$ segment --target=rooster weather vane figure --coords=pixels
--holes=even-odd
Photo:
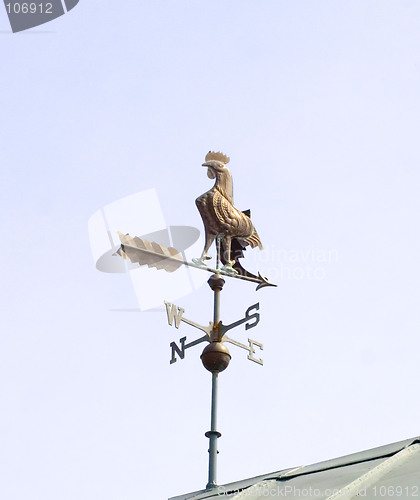
[[[257,290],[267,286],[276,286],[260,274],[256,276],[243,268],[238,259],[243,258],[243,253],[247,246],[262,248],[262,244],[250,218],[250,210],[240,211],[233,205],[233,196],[232,177],[229,170],[226,166],[230,159],[221,152],[209,152],[206,156],[205,162],[202,166],[208,167],[207,174],[209,178],[216,179],[215,184],[211,189],[196,199],[196,204],[202,218],[205,230],[205,245],[201,257],[192,259],[192,262],[184,260],[180,252],[173,247],[169,247],[137,237],[132,237],[128,234],[119,233],[121,245],[115,254],[129,260],[133,263],[171,272],[175,271],[183,265],[193,267],[213,273],[217,272],[222,275],[253,282],[257,284]],[[210,247],[215,240],[217,249],[216,264],[215,268],[207,266],[206,261],[211,258],[207,254]],[[219,269],[219,260],[224,266]]]
[[[221,260],[224,265],[222,269],[228,273],[255,276],[243,269],[238,260],[242,256],[246,246],[263,248],[261,241],[250,218],[250,210],[241,212],[234,206],[232,177],[230,171],[227,167],[230,158],[219,152],[210,152],[206,155],[205,162],[201,165],[207,168],[207,174],[210,179],[216,179],[213,188],[196,199],[196,205],[202,218],[205,230],[205,245],[201,257],[192,261],[199,265],[205,265],[204,261],[210,258],[207,253],[214,240],[217,239],[217,258]]]
[[[202,352],[201,359],[205,368],[212,373],[211,430],[205,434],[209,439],[209,468],[207,489],[216,488],[217,439],[222,435],[216,430],[217,414],[217,394],[218,374],[226,369],[229,364],[231,357],[225,344],[229,343],[248,351],[248,359],[262,366],[263,360],[256,356],[256,348],[263,350],[263,344],[248,338],[248,345],[242,341],[235,340],[225,335],[232,329],[244,324],[246,331],[257,326],[260,320],[259,303],[249,306],[243,318],[228,324],[223,324],[220,318],[220,295],[224,285],[224,276],[257,283],[256,290],[268,286],[276,286],[258,272],[257,276],[245,270],[239,262],[247,246],[262,248],[261,240],[251,220],[249,210],[242,212],[234,206],[232,178],[228,168],[229,158],[222,153],[209,151],[202,166],[206,167],[208,177],[215,180],[214,186],[196,199],[196,205],[203,221],[205,232],[205,244],[201,256],[190,261],[184,260],[180,252],[174,248],[140,238],[120,233],[121,246],[115,254],[140,265],[144,265],[169,272],[173,272],[184,265],[212,273],[208,283],[214,294],[213,320],[205,327],[184,317],[184,309],[165,301],[168,323],[178,329],[182,322],[200,330],[204,335],[195,340],[188,342],[185,336],[179,340],[179,345],[171,341],[171,364],[177,362],[177,357],[184,359],[186,350],[203,342],[209,343]],[[210,259],[208,252],[214,241],[216,245],[216,263],[213,269],[205,263]]]

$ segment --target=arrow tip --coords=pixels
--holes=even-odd
[[[258,277],[260,281],[261,282],[257,285],[256,290],[257,291],[262,288],[267,286],[276,287],[277,287],[277,285],[273,283],[270,283],[267,278],[263,277],[258,271]]]

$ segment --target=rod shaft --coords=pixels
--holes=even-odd
[[[221,293],[220,289],[216,289],[214,292],[214,308],[213,321],[214,325],[218,325],[218,324],[220,320],[220,293]]]
[[[218,325],[220,318],[220,296],[221,288],[217,287],[214,290],[214,317],[213,319],[214,325]],[[220,278],[220,269],[219,271],[220,263],[220,237],[218,236],[216,240],[216,276]]]
[[[217,401],[218,379],[218,374],[213,372],[212,377],[212,389],[211,412],[211,431],[206,434],[209,438],[209,471],[207,489],[211,488],[215,488],[217,485],[216,479],[217,471],[217,440],[220,434],[216,429],[217,425]]]

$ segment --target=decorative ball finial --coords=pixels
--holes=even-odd
[[[231,357],[229,351],[225,345],[221,342],[211,342],[205,347],[201,356],[202,363],[207,370],[213,373],[219,373],[223,371],[228,367]]]

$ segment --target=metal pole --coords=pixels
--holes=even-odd
[[[212,386],[211,409],[211,430],[206,433],[206,435],[209,439],[209,463],[208,484],[206,485],[206,489],[215,488],[217,485],[216,481],[217,467],[217,439],[222,435],[216,430],[217,424],[217,402],[218,380],[218,372],[212,372]],[[218,326],[220,314],[220,288],[214,288],[214,318],[213,318],[216,331],[218,330]],[[219,340],[219,334],[213,331],[213,337],[218,337],[212,340]]]
[[[217,424],[217,400],[218,378],[218,373],[212,373],[212,390],[211,413],[211,430],[206,433],[206,435],[209,439],[209,467],[208,484],[206,485],[206,489],[215,488],[217,485],[216,479],[217,469],[217,439],[222,435],[216,430]]]
[[[217,440],[222,434],[216,430],[217,426],[217,404],[218,382],[218,371],[212,371],[212,386],[211,409],[211,430],[205,433],[209,440],[209,468],[207,489],[215,488],[217,485],[216,479],[217,471]],[[209,281],[209,283],[214,292],[213,330],[211,337],[212,342],[221,342],[219,321],[220,323],[220,295],[224,282],[219,272],[220,252],[220,240],[218,237],[216,241],[217,247],[217,255],[216,272]]]

